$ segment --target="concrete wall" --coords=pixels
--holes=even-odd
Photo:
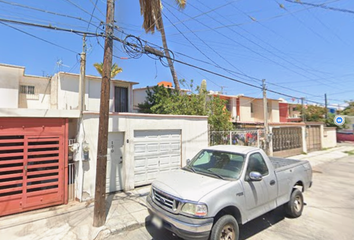
[[[26,68],[22,67],[0,64],[0,93],[1,99],[0,104],[0,108],[16,108],[39,109],[50,109],[50,97],[51,89],[50,82],[49,78],[45,77],[26,75],[24,73]],[[21,85],[34,87],[34,94],[20,93]]]
[[[35,90],[35,94],[27,94],[19,93],[19,108],[38,109],[50,109],[50,101],[51,85],[50,78],[34,76],[23,76],[20,81],[20,85],[33,86],[34,86]]]
[[[56,93],[58,100],[56,104],[54,100],[51,101],[53,106],[57,105],[57,109],[66,109],[64,110],[78,109],[79,87],[79,75],[75,74],[63,73],[62,72],[53,77],[53,85],[56,84],[53,88],[52,92],[54,98]],[[85,105],[84,110],[89,111],[99,111],[100,106],[101,82],[101,78],[94,76],[86,76],[85,87]],[[128,88],[128,111],[131,112],[133,111],[133,96],[132,85],[136,83],[117,80],[112,80],[110,87],[110,100],[109,105],[110,113],[114,111],[114,86]]]
[[[0,108],[18,108],[19,84],[20,80],[24,73],[24,68],[22,67],[12,66],[8,65],[0,64]]]
[[[239,98],[240,108],[240,114],[239,112],[240,117],[240,121],[244,122],[248,122],[253,121],[253,117],[251,115],[251,109],[250,104],[252,101],[252,99],[250,98],[245,98],[241,97]]]
[[[144,103],[146,99],[146,92],[147,88],[139,88],[137,89],[133,89],[133,112],[138,112],[138,104]]]
[[[238,97],[240,98],[240,121],[245,122],[263,122],[264,120],[263,105],[263,99],[255,99],[242,97]],[[268,113],[268,120],[269,122],[278,123],[280,122],[279,111],[279,102],[275,100],[268,100],[268,106],[269,104]],[[251,114],[251,102],[253,106],[253,111]]]
[[[163,115],[145,114],[123,113],[111,114],[109,120],[109,132],[120,132],[124,133],[125,139],[124,153],[123,160],[124,158],[122,173],[123,187],[126,191],[134,188],[134,130],[165,130],[167,129],[181,130],[181,148],[182,166],[186,165],[186,159],[191,158],[201,149],[208,146],[208,135],[207,118],[200,116],[179,116]],[[90,160],[84,163],[84,179],[83,184],[84,198],[88,199],[94,196],[95,183],[98,129],[99,115],[96,113],[84,113],[84,118],[85,140],[89,143],[90,149]]]
[[[334,127],[324,127],[323,137],[322,144],[322,148],[330,148],[335,147],[337,143],[336,128]]]

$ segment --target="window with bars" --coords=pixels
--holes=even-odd
[[[35,86],[24,85],[20,85],[20,93],[22,94],[26,94],[35,95]]]

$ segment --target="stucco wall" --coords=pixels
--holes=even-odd
[[[252,100],[253,99],[248,98],[244,98],[240,97],[239,100],[240,98],[240,121],[249,122],[249,121],[253,121],[253,117],[251,117],[251,109],[250,104]]]
[[[79,76],[75,74],[59,73],[58,78],[58,109],[63,109],[67,110],[74,109],[78,109],[79,87]],[[99,77],[87,76],[85,84],[85,105],[84,110],[89,111],[96,111],[98,112],[100,108],[101,80]],[[109,108],[110,112],[114,112],[114,86],[124,87],[128,88],[128,104],[129,112],[132,112],[133,104],[132,83],[121,81],[116,80],[112,80],[110,88],[110,97]]]
[[[207,118],[198,116],[182,116],[137,114],[131,113],[120,113],[118,114],[111,114],[109,120],[109,132],[124,132],[125,139],[122,174],[124,179],[123,188],[127,190],[134,188],[134,130],[164,130],[166,129],[181,130],[181,148],[182,166],[186,165],[186,159],[191,158],[201,149],[208,146]],[[83,191],[86,192],[86,198],[91,198],[94,196],[96,165],[98,131],[99,115],[95,113],[84,113],[85,140],[89,143],[90,149],[90,160],[84,163],[84,176]]]
[[[332,127],[325,127],[324,129],[323,138],[322,143],[323,141],[323,148],[330,148],[335,147],[337,143],[336,128]]]
[[[144,103],[144,102],[146,99],[146,88],[140,88],[138,89],[133,89],[133,112],[138,112],[138,104]]]
[[[19,85],[34,86],[35,90],[35,94],[27,94],[19,93],[19,108],[38,109],[50,109],[50,102],[51,86],[50,79],[45,77],[29,76],[23,76],[20,81]]]
[[[0,64],[0,108],[18,108],[18,98],[19,90],[18,92],[20,78],[22,77],[24,72],[24,68],[22,67],[13,66]]]

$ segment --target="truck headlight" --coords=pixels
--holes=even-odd
[[[206,216],[207,214],[207,206],[205,204],[201,204],[185,203],[182,208],[182,212],[186,213],[187,214],[198,216]]]

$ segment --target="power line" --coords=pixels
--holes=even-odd
[[[332,7],[324,5],[328,3],[323,3],[319,4],[311,3],[300,1],[284,0],[291,3],[301,4],[304,5],[313,6],[311,7],[321,8],[329,10],[343,12],[345,13],[354,14],[354,12],[353,10],[337,8]]]
[[[80,17],[73,16],[65,14],[63,14],[46,10],[33,7],[25,5],[24,5],[17,3],[9,2],[2,0],[0,0],[0,2],[6,4],[18,7],[29,9],[37,11],[54,15],[58,16],[65,17],[82,21],[89,23],[90,22]]]
[[[7,22],[15,24],[30,26],[35,27],[46,28],[48,29],[61,31],[74,33],[79,34],[85,34],[93,36],[99,36],[103,37],[105,35],[90,32],[64,28],[52,26],[53,25],[44,25],[32,23],[20,21],[13,20],[0,18],[0,22]]]
[[[306,28],[312,32],[314,34],[320,38],[324,41],[328,43],[329,43],[324,37],[319,34],[314,30],[310,27],[297,17],[286,9],[284,5],[280,3],[276,0],[272,0],[276,3],[277,3],[280,8],[290,13],[292,17],[293,17],[299,22]]]
[[[0,20],[0,24],[2,24],[6,26],[16,30],[30,36],[42,41],[46,42],[47,43],[60,48],[76,54],[77,54],[77,52],[68,48],[61,46],[57,44],[44,39],[29,33],[24,31],[20,29],[5,23]]]
[[[96,3],[92,3],[94,2],[91,0],[90,1],[100,13],[103,17],[107,17],[106,16],[100,9],[100,8],[97,7],[97,0]]]
[[[94,2],[94,7],[91,13],[89,23],[88,21],[87,32],[89,28],[89,27],[91,24],[91,23],[93,16],[95,10],[98,2],[98,0],[96,0],[95,4]],[[91,0],[90,0],[91,2],[92,4],[93,2]]]
[[[220,73],[215,72],[196,65],[179,60],[170,58],[172,60],[179,63],[193,68],[198,69],[205,72],[230,80],[236,82],[255,88],[259,89],[263,89],[262,87],[236,79],[232,77],[227,76]],[[286,94],[273,90],[267,89],[267,91],[280,95],[289,97],[291,98],[300,99],[302,98],[298,97],[292,95]],[[117,37],[114,37],[114,40],[116,40],[122,43],[124,43],[125,42]],[[310,100],[306,100],[306,101],[311,102],[318,104],[323,104],[318,102]],[[144,40],[142,40],[140,41],[146,42],[148,42]],[[164,58],[168,58],[167,56],[163,56]]]
[[[228,28],[238,26],[252,24],[255,22],[264,22],[279,18],[289,15],[291,14],[289,13],[296,13],[304,11],[307,9],[315,8],[313,7],[309,7],[305,9],[300,9],[295,11],[277,15],[267,18],[261,19],[257,19],[250,17],[251,21],[248,22],[238,23],[228,25],[224,25],[212,28],[203,29],[195,30],[192,31],[196,32],[202,32],[219,29],[226,28]],[[330,3],[340,1],[338,0],[332,0],[325,3]],[[175,33],[177,34],[171,34],[170,36],[174,35],[178,35],[180,33]],[[182,33],[190,33],[186,31]],[[190,5],[189,3],[188,5]]]
[[[303,74],[296,71],[272,59],[262,54],[243,44],[237,41],[229,36],[222,33],[218,31],[214,30],[216,32],[220,35],[241,46],[247,49],[255,54],[260,56],[285,69],[310,80],[312,80],[312,79]],[[278,56],[272,52],[256,43],[250,39],[232,29],[229,29],[239,35],[240,37],[244,38],[249,41],[261,48],[274,55],[282,59],[287,62],[289,62],[289,61],[283,58]],[[196,19],[194,20],[197,21],[197,22],[211,29],[207,24]],[[220,23],[220,21],[210,16],[208,17],[212,18],[215,21]],[[198,10],[199,9],[189,3],[189,5],[193,7]],[[173,8],[175,8],[174,7],[167,3],[166,4],[168,5]],[[186,13],[182,12],[184,15],[188,16]],[[327,85],[323,83],[322,83],[320,84]],[[294,65],[291,63],[290,63],[290,64]],[[332,87],[334,86],[329,86]]]
[[[244,29],[243,27],[239,26],[237,27],[241,28],[244,31],[253,36],[262,42],[269,46],[273,49],[282,54],[287,56],[287,58],[289,58],[301,65],[307,67],[308,67],[313,71],[318,71],[309,66],[305,66],[301,61],[299,61],[293,57],[292,57],[275,47],[256,36],[252,33]],[[318,76],[310,72],[306,69],[302,67],[295,65],[297,67],[302,70],[320,78],[319,80],[323,80],[324,79]],[[257,21],[256,21],[258,24],[277,35],[280,36],[279,34],[267,27],[263,24]],[[245,15],[250,18],[252,18],[252,17],[232,4],[231,6]],[[287,59],[281,58],[283,60],[291,64]],[[219,14],[217,14],[225,19],[227,19],[227,18]],[[304,9],[310,12],[307,7]],[[336,84],[336,82],[330,81],[329,82]],[[231,22],[233,21],[228,20]],[[312,79],[315,81],[317,80]],[[276,55],[276,56],[280,57],[277,55]],[[199,0],[197,1],[200,2]]]
[[[178,22],[174,23],[171,23],[171,25],[166,27],[167,28],[169,27],[178,25],[178,24],[186,22],[197,18],[206,14],[208,14],[224,7],[234,3],[235,2],[239,0],[232,0],[234,1],[227,2],[224,4],[215,8],[211,9],[210,10],[206,12],[202,12],[202,13],[192,17],[187,18],[189,19],[179,20],[178,18]]]
[[[79,9],[84,12],[91,16],[92,16],[99,21],[101,22],[103,21],[95,16],[91,15],[91,13],[90,13],[75,3],[70,0],[64,0],[67,2]]]
[[[249,76],[244,73],[230,62],[216,51],[211,47],[202,39],[198,36],[199,35],[193,34],[210,49],[221,58],[228,63],[233,67],[242,73],[237,73],[238,75],[242,75],[254,80],[259,80]],[[212,62],[218,67],[232,74],[231,72],[226,69],[222,67],[217,63],[209,57],[202,51],[191,41],[183,34],[181,35],[189,42],[202,54],[208,59]],[[166,8],[173,16],[179,20],[168,8]],[[163,13],[164,16],[172,23],[168,17]],[[189,28],[189,27],[183,23],[182,23],[188,30]],[[177,26],[173,25],[178,31],[180,31]]]

